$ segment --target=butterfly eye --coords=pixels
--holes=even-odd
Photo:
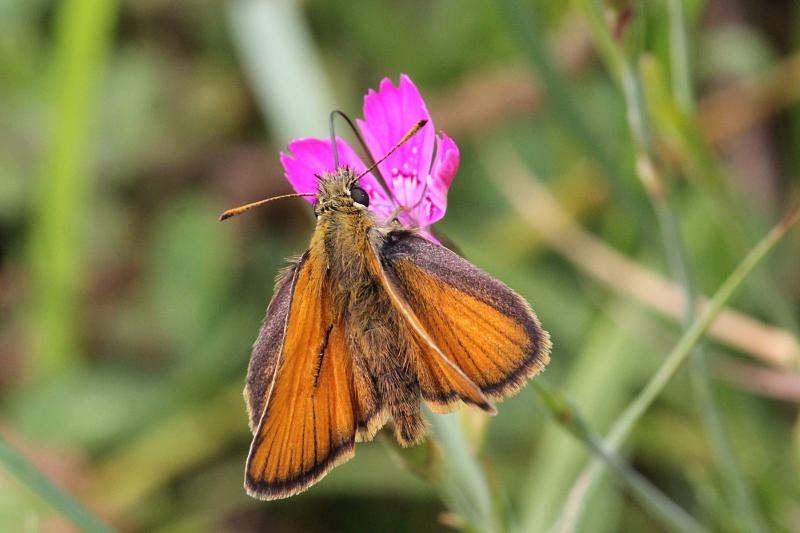
[[[355,186],[350,189],[350,193],[352,200],[356,203],[361,205],[365,207],[369,207],[369,197],[367,193],[360,187]]]

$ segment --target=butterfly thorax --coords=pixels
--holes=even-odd
[[[324,174],[320,177],[315,212],[317,219],[316,229],[312,238],[310,253],[319,257],[327,266],[327,273],[334,289],[336,299],[345,298],[354,292],[362,291],[366,285],[371,285],[376,283],[370,274],[366,258],[370,240],[381,239],[381,232],[377,231],[377,224],[367,207],[354,201],[350,191],[357,185],[357,177],[354,171],[345,167],[340,167],[336,172]]]
[[[372,255],[371,249],[379,249],[386,232],[377,222],[366,206],[355,202],[350,192],[357,184],[357,176],[351,169],[341,168],[334,173],[325,174],[320,177],[316,207],[317,223],[308,254],[326,265],[326,285],[329,291],[333,309],[339,310],[342,316],[338,318],[347,324],[348,341],[353,351],[362,354],[366,364],[371,367],[383,365],[388,356],[386,348],[373,346],[377,332],[383,342],[396,343],[392,355],[397,355],[396,341],[398,337],[395,313],[380,285],[369,259]]]

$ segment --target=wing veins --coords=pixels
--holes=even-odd
[[[325,332],[322,344],[319,350],[314,376],[313,385],[313,389],[315,393],[317,388],[321,370],[325,355],[328,345],[330,335],[333,328],[333,323],[327,327]]]

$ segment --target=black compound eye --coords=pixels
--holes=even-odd
[[[355,186],[350,189],[350,194],[353,201],[365,207],[369,207],[369,196],[361,187]]]

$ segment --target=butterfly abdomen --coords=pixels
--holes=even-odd
[[[346,308],[346,319],[350,347],[352,356],[366,376],[373,385],[375,393],[374,403],[378,403],[385,419],[393,419],[395,435],[399,443],[406,446],[418,443],[425,435],[425,423],[419,408],[420,396],[417,381],[408,358],[409,354],[408,336],[400,333],[401,323],[385,294],[374,279],[368,278],[360,288],[351,290]]]

